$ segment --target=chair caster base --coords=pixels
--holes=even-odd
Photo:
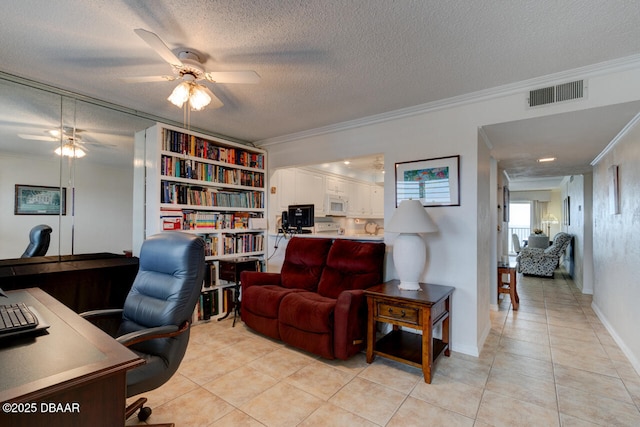
[[[147,407],[142,407],[139,412],[138,414],[138,418],[139,420],[144,422],[145,421],[149,418],[152,412],[151,408]]]

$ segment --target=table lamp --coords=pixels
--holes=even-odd
[[[542,224],[546,226],[547,230],[547,236],[550,237],[550,228],[551,224],[557,224],[559,223],[558,219],[552,214],[549,213],[545,214],[541,222]]]
[[[393,260],[400,279],[399,290],[420,290],[419,281],[426,263],[426,250],[425,243],[419,233],[436,232],[438,228],[426,211],[419,200],[403,200],[395,211],[389,223],[385,228],[386,232],[399,233],[393,244]]]

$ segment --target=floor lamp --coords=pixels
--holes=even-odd
[[[419,281],[426,263],[426,249],[424,240],[418,233],[434,232],[439,230],[419,200],[403,200],[395,211],[389,223],[385,228],[385,231],[399,234],[394,241],[393,248],[393,260],[400,279],[399,290],[420,290]]]
[[[542,219],[541,223],[546,226],[547,230],[547,236],[550,237],[550,228],[553,223],[554,225],[559,223],[558,219],[552,214],[547,213],[549,214],[544,215],[543,219]]]

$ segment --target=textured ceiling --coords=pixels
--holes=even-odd
[[[194,127],[248,141],[259,141],[444,99],[640,53],[640,9],[636,0],[599,1],[555,0],[446,0],[323,0],[183,1],[5,0],[0,27],[0,70],[181,123],[184,112],[165,101],[176,82],[124,83],[124,77],[170,74],[170,67],[132,31],[140,27],[156,33],[171,49],[188,48],[201,52],[207,58],[205,68],[210,71],[254,70],[263,78],[258,85],[208,84],[214,93],[226,104],[222,108],[191,113],[190,122]]]
[[[0,36],[1,68],[5,71],[181,122],[183,113],[165,100],[176,83],[122,83],[121,77],[167,74],[171,68],[132,31],[140,27],[158,34],[170,48],[189,47],[207,55],[206,69],[219,71],[251,69],[263,77],[260,85],[212,85],[212,90],[225,102],[223,109],[191,114],[191,124],[245,140],[255,141],[408,107],[625,56],[640,53],[640,10],[637,1],[536,1],[346,0],[178,1],[14,0],[4,6]]]

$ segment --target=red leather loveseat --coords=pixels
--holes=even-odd
[[[280,273],[246,272],[241,273],[242,295],[241,318],[248,327],[260,333],[328,359],[347,359],[363,349],[366,333],[366,303],[363,290],[382,282],[382,274],[385,244],[380,242],[360,242],[342,239],[338,240],[294,237],[288,243],[282,268]]]

